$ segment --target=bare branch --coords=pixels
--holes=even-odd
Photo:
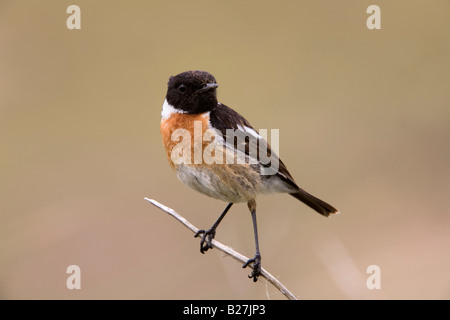
[[[186,227],[191,230],[194,234],[198,232],[199,229],[197,228],[188,221],[174,210],[152,199],[143,198],[148,201],[157,207],[169,214],[180,222]],[[285,286],[266,270],[263,267],[261,271],[261,276],[265,278],[269,282],[283,294],[287,299],[292,300],[298,300]],[[238,261],[242,263],[245,263],[250,259],[235,251],[229,247],[213,239],[212,243],[214,247]],[[253,264],[249,264],[249,267],[253,268]]]

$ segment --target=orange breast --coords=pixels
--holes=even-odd
[[[175,169],[179,163],[173,161],[174,158],[179,159],[184,163],[189,164],[193,164],[199,161],[198,157],[202,155],[204,148],[211,142],[205,141],[204,142],[202,137],[209,126],[209,113],[192,115],[179,113],[174,113],[169,118],[161,120],[160,128],[163,142],[170,165]],[[172,156],[172,152],[176,152],[177,155]],[[190,148],[189,153],[188,152],[188,147]],[[181,152],[184,154],[179,154]]]

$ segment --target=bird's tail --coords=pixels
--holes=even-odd
[[[305,191],[301,189],[298,192],[294,193],[290,193],[290,195],[301,201],[319,213],[327,217],[331,215],[332,214],[339,214],[339,211],[335,208],[327,203],[317,198]]]

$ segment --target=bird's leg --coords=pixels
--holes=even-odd
[[[261,256],[259,248],[258,234],[257,230],[256,213],[256,201],[253,199],[248,202],[248,206],[252,216],[253,225],[254,231],[255,243],[256,251],[255,255],[253,259],[249,259],[243,266],[243,268],[247,267],[250,263],[253,263],[253,270],[249,278],[253,278],[253,281],[256,282],[258,278],[261,274]]]
[[[213,249],[212,243],[212,239],[214,239],[216,231],[216,229],[226,214],[233,204],[234,203],[229,203],[223,212],[218,219],[209,230],[200,230],[196,233],[194,237],[198,237],[202,234],[200,245],[200,251],[203,255],[208,249]]]

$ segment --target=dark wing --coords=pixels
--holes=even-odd
[[[226,144],[228,141],[228,146],[236,149],[242,150],[248,158],[255,159],[260,166],[262,170],[267,170],[266,178],[269,179],[274,176],[281,179],[288,186],[294,190],[299,190],[299,188],[283,163],[276,154],[272,152],[270,145],[262,138],[245,118],[229,107],[222,104],[218,104],[217,108],[209,113],[210,123],[222,136]],[[230,132],[226,130],[231,128],[234,135],[231,139],[228,139]],[[246,139],[237,139],[241,134]],[[274,167],[272,162],[277,162],[277,165]],[[230,141],[233,141],[233,145],[230,146]],[[245,144],[242,146],[238,142]]]
[[[221,132],[224,137],[227,129],[232,129],[236,130],[240,127],[246,127],[250,128],[254,130],[250,123],[242,116],[238,113],[229,107],[223,104],[219,103],[217,107],[210,113],[210,121],[212,126],[217,129]]]

